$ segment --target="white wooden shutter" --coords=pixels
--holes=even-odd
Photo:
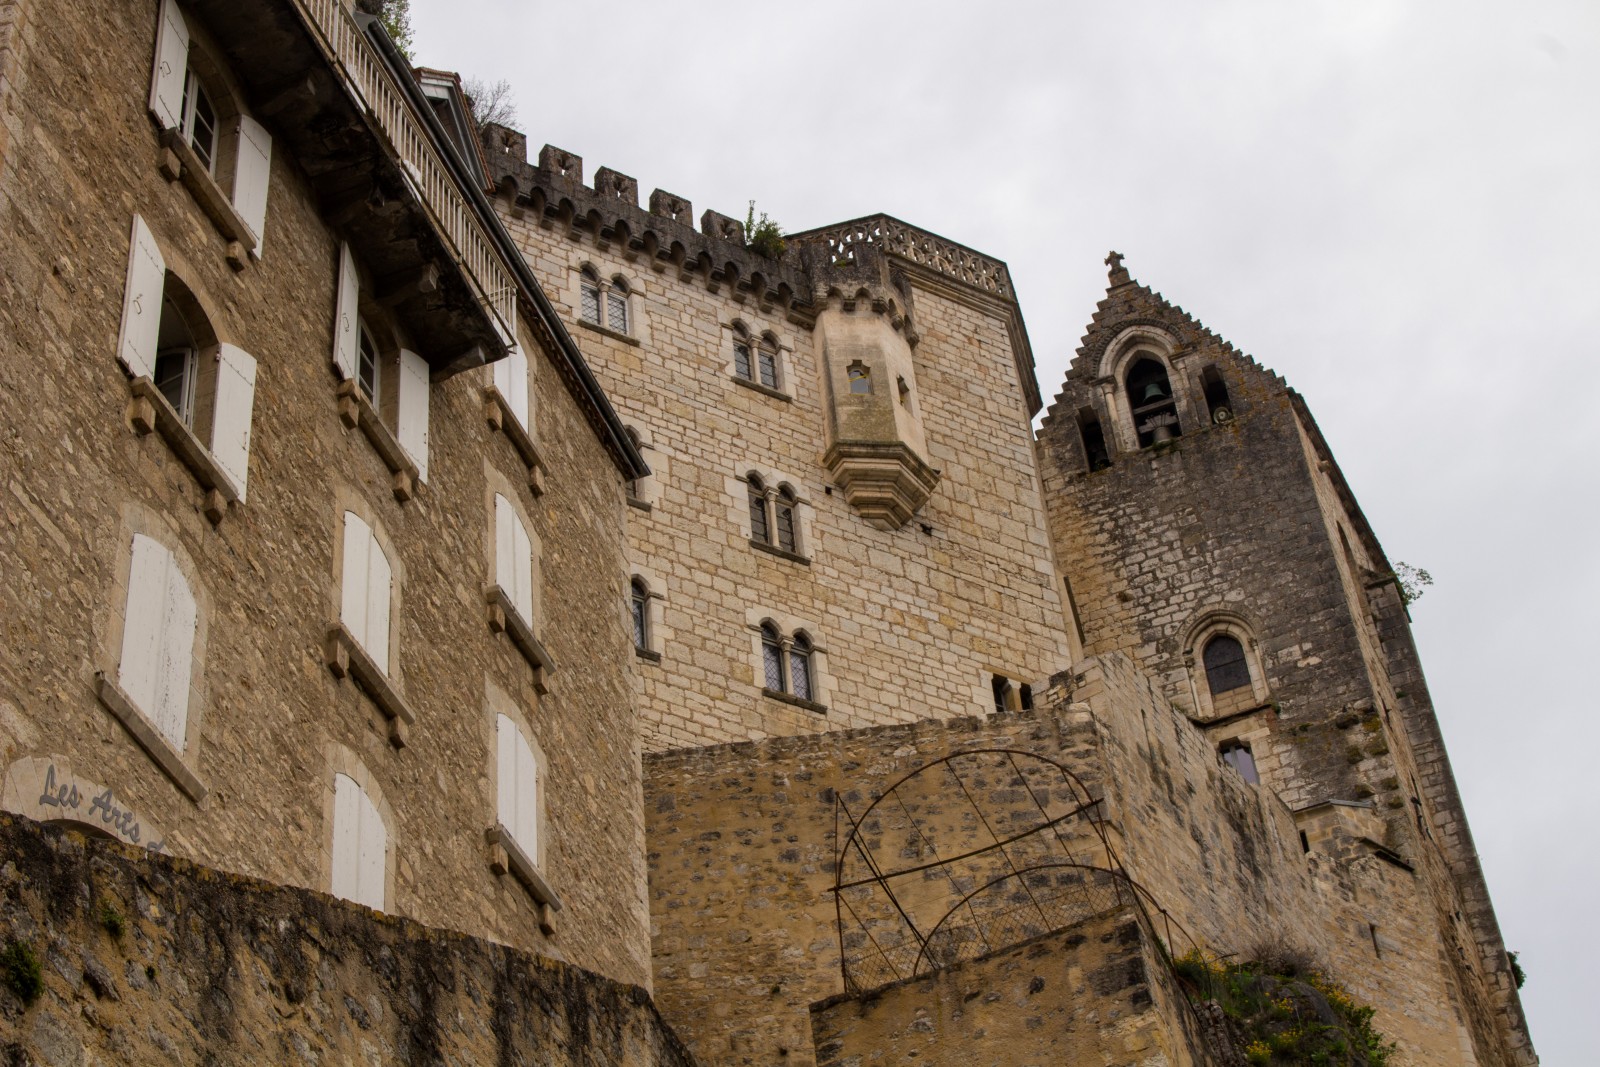
[[[520,739],[516,726],[510,718],[503,714],[498,714],[497,719],[497,810],[500,825],[517,837],[516,819],[517,769],[516,746]]]
[[[335,795],[331,852],[331,870],[330,891],[334,896],[356,901],[359,884],[359,869],[362,792],[354,779],[341,773],[335,775]]]
[[[517,825],[513,834],[529,860],[537,864],[539,860],[537,766],[531,748],[521,733],[516,732],[517,781]]]
[[[167,571],[170,565],[170,554],[164,546],[148,537],[136,534],[133,538],[127,601],[125,605],[122,644],[117,682],[136,707],[148,717],[153,715],[160,687],[161,634],[166,598]]]
[[[269,182],[272,139],[263,126],[248,116],[241,114],[238,118],[238,149],[234,183],[233,202],[240,215],[250,227],[257,240],[253,254],[259,259],[264,239],[264,229]]]
[[[532,627],[534,623],[532,589],[531,539],[520,517],[507,499],[497,493],[495,500],[496,548],[496,581],[525,623]]]
[[[359,359],[359,281],[354,259],[348,244],[341,243],[334,340],[332,360],[341,378],[347,380],[354,377]]]
[[[367,636],[365,647],[381,671],[388,675],[390,664],[390,617],[392,573],[390,564],[375,537],[370,539],[368,555],[367,598],[366,618]]]
[[[185,20],[175,0],[161,0],[151,93],[149,107],[164,129],[179,128],[182,123],[183,97],[187,70],[190,33]]]
[[[385,882],[387,843],[387,830],[373,800],[363,791],[358,791],[360,806],[359,844],[356,901],[374,909],[384,910],[386,905]]]
[[[398,387],[398,440],[419,469],[420,480],[426,483],[428,476],[429,414],[429,369],[427,364],[417,353],[401,348],[399,355],[400,373]]]
[[[506,400],[511,411],[523,428],[531,434],[529,375],[527,358],[520,345],[512,345],[507,357],[494,363],[494,383],[497,390]]]
[[[241,503],[245,500],[246,494],[256,371],[256,360],[237,346],[224,344],[219,347],[216,357],[216,383],[211,446],[211,452],[232,484]]]
[[[162,608],[161,643],[157,666],[158,682],[155,706],[146,710],[155,728],[181,753],[185,746],[193,647],[197,621],[196,601],[181,571],[168,552]]]
[[[369,527],[358,515],[347,511],[344,515],[341,603],[341,621],[357,642],[370,651],[367,633],[367,622],[369,557],[373,540]]]
[[[123,314],[116,356],[132,377],[151,377],[158,343],[166,267],[159,248],[145,221],[136,214],[133,219],[130,253],[126,278]]]

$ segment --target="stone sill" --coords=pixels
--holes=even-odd
[[[810,567],[810,558],[805,556],[789,551],[768,543],[752,538],[748,541],[752,548],[786,560]]]
[[[827,714],[827,706],[813,701],[804,699],[785,692],[778,691],[763,687],[761,691],[763,696],[819,714]]]
[[[1186,715],[1190,722],[1203,730],[1208,730],[1218,727],[1233,724],[1258,714],[1275,710],[1272,701],[1268,700],[1248,707],[1239,711],[1225,713],[1212,719],[1200,718],[1193,715]]]
[[[485,831],[485,840],[489,847],[489,863],[491,871],[497,875],[512,874],[524,887],[539,907],[541,932],[547,936],[554,935],[553,913],[562,909],[562,902],[537,867],[520,847],[505,826],[497,824]]]
[[[780,390],[749,379],[744,378],[735,374],[728,377],[736,384],[764,395],[788,403],[794,402],[792,396]]]
[[[507,400],[494,385],[489,385],[483,390],[486,403],[485,416],[489,428],[504,433],[528,470],[528,486],[535,497],[542,495],[545,489],[544,480],[545,465],[538,449],[528,432],[512,410]]]
[[[637,657],[651,663],[660,663],[663,657],[660,652],[635,646],[634,650]]]
[[[506,635],[533,669],[533,681],[535,692],[543,696],[549,692],[547,672],[553,673],[555,665],[549,654],[502,588],[496,584],[488,587],[485,593],[488,623],[491,632]]]
[[[629,496],[626,501],[629,506],[647,513],[653,511],[653,504],[638,498]]]
[[[214,526],[221,522],[229,505],[239,502],[239,496],[230,479],[207,449],[148,377],[132,378],[129,417],[135,431],[142,437],[156,431],[190,471],[205,492],[204,513]]]
[[[220,233],[228,242],[227,261],[234,272],[244,271],[250,257],[259,258],[257,237],[178,130],[174,128],[162,132],[161,173],[170,181],[181,181]]]
[[[390,743],[397,749],[407,746],[409,731],[415,722],[415,714],[387,676],[343,624],[339,622],[330,629],[326,637],[325,663],[336,678],[351,677],[369,696],[388,719]]]
[[[641,342],[638,338],[583,319],[578,319],[578,325],[586,329],[612,339],[634,346],[640,346]]]
[[[337,389],[338,407],[341,422],[348,428],[360,428],[392,474],[392,491],[396,500],[403,503],[412,498],[421,473],[391,431],[383,422],[376,409],[362,391],[354,378],[340,382]]]
[[[101,702],[182,792],[198,805],[208,793],[208,788],[186,763],[182,755],[152,724],[114,680],[103,672],[97,672],[98,695]]]

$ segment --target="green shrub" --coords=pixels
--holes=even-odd
[[[0,981],[26,1005],[36,1000],[43,991],[42,966],[37,955],[29,945],[13,939],[0,954]]]

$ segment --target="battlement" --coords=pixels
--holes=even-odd
[[[1010,302],[1016,301],[1008,269],[1004,262],[950,240],[912,226],[885,213],[791,235],[788,240],[795,244],[815,246],[826,249],[828,264],[835,265],[853,262],[861,245],[875,246],[888,255],[897,256],[946,278],[980,290]]]

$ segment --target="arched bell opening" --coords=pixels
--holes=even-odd
[[[1139,446],[1143,448],[1179,437],[1181,433],[1175,398],[1166,369],[1158,360],[1144,355],[1135,361],[1127,372],[1125,383],[1128,399]]]

